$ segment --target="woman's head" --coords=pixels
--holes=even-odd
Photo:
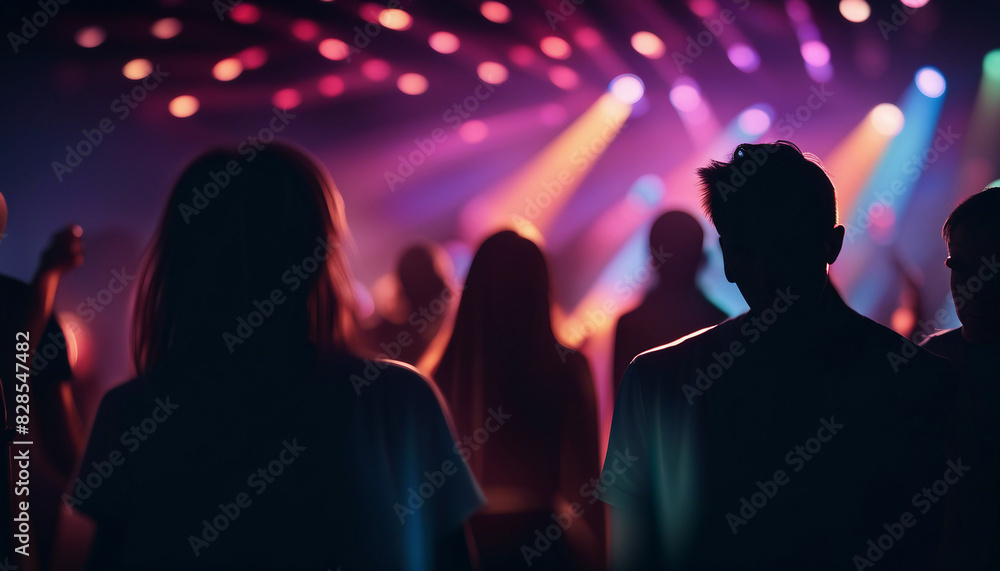
[[[351,284],[342,247],[348,239],[342,199],[325,171],[315,160],[293,147],[274,143],[250,156],[225,148],[210,151],[196,158],[182,173],[174,187],[142,273],[133,324],[133,352],[137,370],[143,374],[163,365],[224,359],[249,360],[262,356],[261,349],[275,350],[312,341],[322,350],[331,350],[344,343],[351,300]]]
[[[549,276],[545,257],[536,244],[512,231],[507,230],[496,233],[485,240],[475,254],[468,273],[457,316],[456,329],[474,329],[494,331],[500,335],[515,332],[529,336],[524,339],[534,339],[541,335],[551,336]]]

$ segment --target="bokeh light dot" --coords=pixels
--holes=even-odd
[[[252,4],[246,3],[240,3],[231,10],[230,14],[233,20],[239,23],[247,25],[256,23],[261,18],[260,10]]]
[[[410,95],[418,95],[427,91],[428,87],[428,81],[423,75],[416,73],[405,73],[400,76],[397,81],[397,86],[402,93]]]
[[[200,104],[198,99],[189,95],[182,95],[171,100],[168,107],[171,114],[176,117],[180,118],[184,118],[192,116],[198,111]]]
[[[805,62],[811,66],[816,67],[822,67],[829,63],[830,59],[830,52],[828,47],[823,42],[816,40],[811,40],[802,44],[801,49],[801,54]]]
[[[149,60],[143,59],[135,59],[130,61],[123,66],[122,73],[126,78],[134,80],[139,80],[148,76],[153,70],[153,65]]]
[[[839,4],[839,11],[844,18],[851,22],[858,23],[866,21],[870,15],[871,9],[868,3],[864,0],[842,0]]]
[[[509,49],[508,56],[513,63],[524,67],[529,66],[535,59],[535,52],[530,47],[523,45],[515,45]]]
[[[409,29],[413,24],[413,19],[410,14],[400,9],[391,8],[382,10],[379,14],[378,20],[381,25],[387,28],[400,31]]]
[[[305,19],[298,19],[293,22],[291,26],[291,33],[298,39],[302,41],[311,41],[317,37],[319,33],[319,26],[313,21]]]
[[[509,22],[512,18],[511,10],[504,3],[493,1],[486,1],[480,7],[480,12],[485,18],[495,23],[499,23],[501,24]]]
[[[103,43],[106,38],[106,32],[101,26],[88,26],[76,31],[75,38],[76,43],[82,47],[89,48],[93,48],[98,46]]]
[[[756,51],[748,45],[743,43],[734,43],[727,51],[727,55],[731,63],[740,70],[749,73],[756,71],[760,65],[760,58]]]
[[[901,0],[901,3],[905,6],[912,8],[920,8],[924,6],[928,3],[928,0]]]
[[[346,84],[342,78],[336,75],[331,74],[320,79],[317,86],[320,93],[326,97],[334,97],[338,96],[344,92],[346,88]]]
[[[630,74],[626,74],[616,77],[610,84],[609,89],[613,95],[621,101],[628,104],[633,104],[640,100],[644,93],[644,84],[637,76]]]
[[[569,58],[572,51],[570,45],[564,39],[554,36],[547,36],[540,41],[540,48],[543,53],[551,58],[561,60]]]
[[[268,53],[264,48],[257,46],[252,46],[254,47],[247,48],[236,55],[236,57],[242,64],[244,69],[249,70],[257,69],[263,66],[267,61],[268,57]]]
[[[389,63],[381,59],[371,59],[363,63],[361,67],[362,74],[369,79],[376,82],[385,80],[391,75],[391,67]]]
[[[570,90],[575,88],[579,85],[580,79],[579,75],[572,69],[566,66],[558,65],[552,67],[548,73],[549,79],[555,85],[565,90]]]
[[[677,110],[684,112],[689,112],[693,111],[700,105],[701,101],[700,93],[695,86],[687,84],[677,84],[671,90],[669,96],[671,102]]]
[[[477,73],[481,80],[487,83],[494,84],[501,84],[508,79],[509,73],[506,67],[499,63],[486,61],[480,64],[477,68]]]
[[[436,51],[443,54],[450,54],[456,52],[460,46],[460,41],[457,36],[449,32],[443,31],[439,31],[431,35],[428,40],[430,47]]]
[[[666,52],[666,46],[660,38],[651,32],[645,31],[641,31],[634,34],[631,39],[631,44],[634,50],[647,58],[654,59],[661,58]]]
[[[227,58],[217,63],[213,68],[212,73],[214,78],[220,81],[231,81],[240,75],[243,70],[243,65],[238,58]]]
[[[338,39],[333,38],[329,38],[320,42],[318,49],[321,54],[326,58],[335,61],[340,61],[346,59],[350,52],[349,46],[344,42]]]
[[[178,35],[182,29],[182,23],[177,18],[163,18],[155,22],[150,29],[152,35],[160,39],[169,39]]]
[[[471,120],[462,124],[459,130],[459,137],[464,141],[471,144],[475,144],[480,142],[488,136],[489,132],[488,126],[482,121],[478,120]]]
[[[748,135],[753,136],[758,136],[767,131],[771,124],[771,117],[766,111],[758,107],[751,107],[741,113],[738,119],[738,125],[741,130]]]
[[[930,66],[919,69],[915,76],[915,82],[921,93],[930,98],[937,98],[944,94],[946,87],[946,81],[943,75],[935,68]]]
[[[592,49],[602,44],[602,38],[599,32],[593,28],[589,27],[580,27],[573,34],[574,41],[581,47],[587,49]]]
[[[880,134],[891,137],[897,135],[903,128],[905,121],[902,111],[895,105],[888,103],[882,103],[873,108],[870,114],[874,129]]]
[[[300,105],[302,101],[302,97],[300,92],[293,88],[287,88],[277,91],[272,98],[272,102],[274,106],[283,109],[289,109],[294,108]]]

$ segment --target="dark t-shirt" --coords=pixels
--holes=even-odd
[[[640,529],[651,530],[653,549],[636,567],[654,562],[682,569],[868,569],[860,557],[882,568],[928,568],[936,556],[946,511],[934,500],[918,497],[923,487],[932,487],[947,471],[958,487],[969,457],[952,448],[949,427],[957,387],[949,364],[844,306],[838,299],[820,331],[792,327],[772,329],[744,314],[694,336],[639,355],[628,368],[617,397],[603,478],[608,486],[599,495]],[[895,547],[871,549],[868,540],[878,543],[887,530],[904,530],[903,537],[882,540],[883,547],[891,540]]]
[[[120,552],[119,569],[423,569],[433,557],[434,541],[457,528],[484,503],[480,490],[455,448],[448,412],[435,386],[411,368],[385,362],[373,363],[342,356],[322,374],[290,357],[286,364],[255,371],[256,381],[213,376],[134,379],[108,392],[102,401],[81,468],[80,480],[92,490],[75,489],[71,502],[108,529],[121,528],[120,544],[95,546],[95,553]],[[97,562],[101,568],[114,568],[115,563]]]

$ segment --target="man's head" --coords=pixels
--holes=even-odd
[[[963,337],[974,342],[987,342],[1000,340],[1000,272],[996,262],[1000,254],[1000,187],[991,187],[973,195],[961,203],[948,217],[942,231],[949,253],[946,264],[951,270],[951,287],[957,313],[963,325]]]
[[[658,260],[666,254],[658,267],[661,285],[674,284],[684,286],[693,285],[703,254],[704,232],[699,222],[691,215],[682,211],[669,211],[659,216],[652,225],[649,238],[650,251],[653,257]]]
[[[727,279],[737,284],[750,307],[760,309],[771,304],[778,290],[790,288],[793,294],[809,299],[818,295],[826,283],[828,265],[837,259],[843,242],[844,228],[837,224],[836,192],[831,181],[814,156],[804,154],[791,142],[780,141],[772,144],[741,144],[735,149],[729,162],[712,161],[709,166],[699,169],[704,208],[719,232]]]

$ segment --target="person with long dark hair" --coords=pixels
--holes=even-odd
[[[459,449],[467,458],[486,495],[488,504],[471,522],[483,569],[510,569],[527,565],[535,569],[604,567],[604,509],[587,487],[599,471],[598,426],[595,392],[586,357],[559,344],[552,330],[548,267],[539,246],[511,231],[502,231],[486,239],[473,258],[459,305],[452,336],[434,376],[451,406],[460,438]]]
[[[471,567],[463,521],[483,503],[480,492],[454,446],[449,416],[435,387],[413,369],[400,364],[365,361],[353,355],[349,346],[352,308],[351,283],[343,249],[349,242],[341,197],[317,161],[291,147],[275,144],[246,159],[230,149],[213,150],[195,159],[177,180],[140,277],[133,326],[133,348],[137,378],[107,392],[101,403],[76,485],[63,499],[96,520],[97,532],[89,563],[92,569],[414,569]]]

